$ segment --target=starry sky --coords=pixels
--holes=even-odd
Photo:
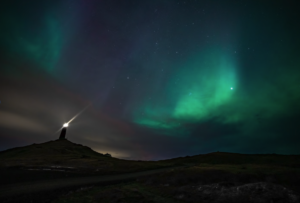
[[[67,137],[70,141],[88,146],[101,153],[111,153],[114,157],[139,160],[155,160],[220,151],[243,153],[264,153],[299,154],[300,92],[300,16],[296,0],[275,1],[261,0],[125,0],[11,0],[0,2],[0,150],[58,139],[62,125],[74,118],[70,123],[67,132]]]

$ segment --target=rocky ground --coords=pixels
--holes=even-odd
[[[187,185],[180,187],[172,188],[167,192],[162,193],[163,189],[159,192],[160,187],[154,188],[134,183],[127,184],[104,188],[91,188],[93,187],[82,188],[76,191],[71,192],[54,202],[60,203],[65,202],[96,202],[101,203],[108,202],[113,203],[124,202],[164,203],[170,202],[192,202],[215,203],[284,203],[295,203],[299,202],[299,196],[293,191],[282,186],[270,183],[263,182],[244,184],[245,185],[234,186],[230,183],[222,182],[224,183],[219,183],[204,185]],[[162,187],[169,187],[167,184]]]
[[[244,173],[234,173],[224,170],[200,170],[194,167],[190,168],[170,171],[157,175],[140,178],[133,182],[104,187],[97,187],[83,188],[79,190],[70,192],[56,200],[55,203],[72,202],[85,202],[102,203],[107,202],[116,203],[120,202],[127,203],[137,202],[152,203],[193,202],[210,203],[296,203],[300,202],[299,189],[297,185],[299,178],[295,172],[288,175],[284,173],[270,175],[269,173],[248,173],[246,168]]]

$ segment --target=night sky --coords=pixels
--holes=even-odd
[[[126,159],[155,160],[220,151],[243,153],[261,153],[300,154],[300,14],[297,0],[272,1],[266,0],[115,0],[8,0],[0,2],[0,150],[58,139],[62,125],[77,116],[69,125],[66,136],[70,141],[88,146],[101,153],[110,153],[115,157]]]

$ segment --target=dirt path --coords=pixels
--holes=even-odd
[[[111,184],[128,180],[133,180],[140,177],[155,174],[173,169],[177,169],[184,168],[183,166],[179,167],[173,167],[153,170],[141,172],[132,173],[116,175],[103,176],[83,177],[64,179],[59,179],[42,181],[30,182],[20,183],[16,184],[6,185],[0,188],[0,198],[12,197],[13,196],[23,195],[43,192],[56,190],[71,187],[78,187],[86,185],[98,184],[100,183],[107,184]]]

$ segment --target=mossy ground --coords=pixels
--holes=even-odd
[[[65,195],[54,201],[56,203],[83,202],[95,203],[120,202],[144,202],[146,203],[175,202],[246,202],[269,201],[278,202],[298,202],[297,198],[300,193],[299,180],[300,182],[300,170],[298,169],[279,166],[271,166],[247,164],[239,165],[222,165],[201,164],[183,169],[176,169],[165,172],[159,174],[141,178],[133,182],[103,187],[84,188]],[[237,193],[238,188],[244,192]],[[230,197],[229,193],[232,193]]]

